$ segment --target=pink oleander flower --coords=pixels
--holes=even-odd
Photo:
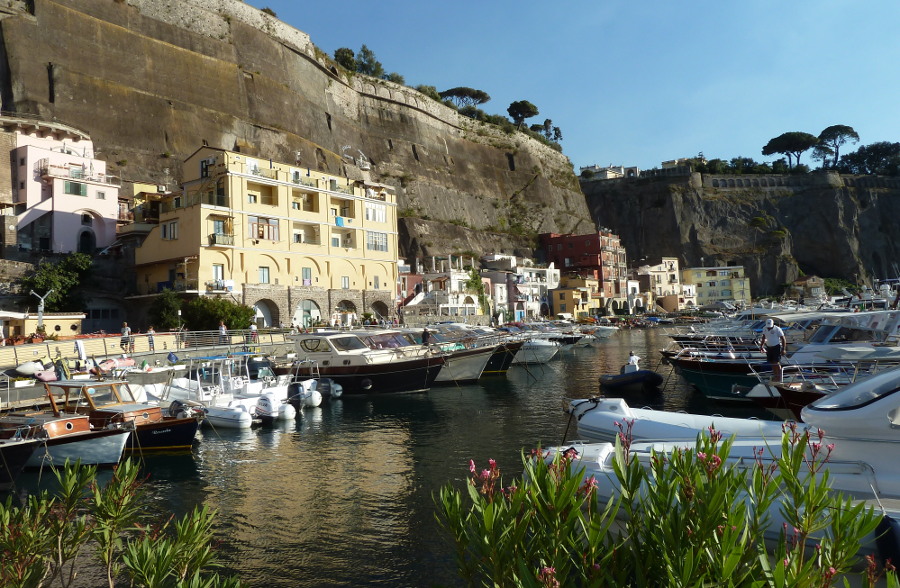
[[[560,588],[560,583],[555,577],[556,570],[552,567],[544,567],[539,571],[538,580],[547,588]]]
[[[476,470],[474,460],[470,460],[469,465],[469,469],[470,473],[475,474]]]

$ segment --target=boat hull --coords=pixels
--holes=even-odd
[[[27,462],[35,452],[43,446],[43,441],[27,439],[29,440],[13,440],[0,443],[0,490],[6,490],[11,488],[19,474],[23,471]]]
[[[557,343],[548,341],[530,340],[525,343],[516,354],[512,361],[512,365],[534,364],[539,364],[546,363],[556,356],[559,351],[560,347]]]
[[[131,435],[131,431],[124,429],[100,429],[76,434],[52,438],[45,441],[44,448],[38,449],[31,457],[26,464],[26,468],[62,467],[68,461],[73,463],[77,461],[84,465],[94,465],[104,467],[114,466],[120,461]]]
[[[599,380],[601,388],[608,391],[618,392],[625,391],[641,391],[658,387],[663,383],[663,377],[659,374],[651,370],[635,370],[637,371],[621,374],[607,374],[600,376]]]
[[[421,392],[430,389],[444,365],[443,357],[436,356],[420,359],[391,363],[358,365],[318,366],[318,370],[302,367],[296,372],[295,379],[305,380],[314,377],[329,378],[342,386],[344,395],[358,395]]]
[[[200,420],[193,417],[187,418],[167,418],[161,421],[138,425],[126,449],[131,452],[138,452],[164,450],[187,449],[191,448],[195,439],[196,433],[200,425]]]
[[[524,344],[524,341],[510,341],[497,344],[482,373],[483,376],[490,375],[502,375],[507,372],[515,357]]]
[[[434,385],[443,385],[466,384],[476,382],[480,377],[493,353],[493,348],[487,347],[483,348],[468,349],[452,352],[450,356],[446,358],[445,364],[435,379]]]

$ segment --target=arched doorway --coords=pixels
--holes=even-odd
[[[302,327],[307,328],[319,322],[322,318],[319,306],[312,300],[307,299],[301,301],[294,313],[292,323]]]
[[[348,300],[342,300],[336,305],[335,310],[332,314],[330,322],[331,326],[349,326],[354,322],[358,320],[357,310],[355,304]]]
[[[386,320],[390,318],[390,312],[386,304],[380,301],[372,302],[371,310],[376,314],[376,320]]]
[[[254,321],[257,326],[263,328],[268,327],[279,326],[279,314],[277,306],[271,300],[261,300],[256,302],[253,306],[255,313]]]
[[[86,229],[79,234],[78,248],[78,252],[92,254],[96,248],[96,238],[92,230]]]

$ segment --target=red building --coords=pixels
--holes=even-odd
[[[618,236],[602,228],[598,233],[582,235],[548,233],[540,235],[540,241],[548,263],[552,262],[563,274],[567,272],[593,278],[600,281],[604,297],[608,300],[626,295],[627,270],[626,265],[626,253]]]

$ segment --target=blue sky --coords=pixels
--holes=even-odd
[[[299,2],[295,0],[251,0],[251,6],[274,9],[279,19],[310,35],[312,42],[331,56],[340,46],[357,50],[366,43],[387,71],[402,74],[408,86],[431,85],[440,90],[464,85],[487,92],[493,99],[480,107],[488,113],[505,115],[510,102],[528,99],[541,113],[527,124],[542,123],[547,117],[561,129],[563,151],[577,168],[590,164],[656,167],[664,160],[703,154],[708,158],[752,157],[758,161],[774,160],[759,153],[769,139],[789,130],[817,134],[832,124],[850,125],[860,134],[860,145],[843,147],[842,153],[878,141],[900,141],[898,62],[900,58],[900,2],[893,0],[698,1],[685,3],[651,0],[577,0],[559,3],[500,0],[480,2],[367,1]],[[813,165],[807,152],[800,161]]]

